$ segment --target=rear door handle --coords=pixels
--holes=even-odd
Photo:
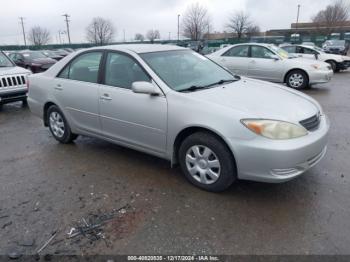
[[[62,86],[60,85],[62,84],[58,84],[54,87],[55,89],[61,91],[59,90],[63,90]]]
[[[108,95],[110,94],[104,94],[99,98],[102,100],[104,100],[109,101],[113,99]]]

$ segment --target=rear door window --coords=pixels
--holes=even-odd
[[[244,46],[239,46],[233,47],[224,53],[222,56],[233,57],[248,57],[249,46],[242,45]]]
[[[63,78],[80,81],[93,83],[97,83],[98,79],[100,64],[102,56],[102,52],[91,52],[80,55],[76,58],[67,66],[65,68],[58,76],[59,78]]]

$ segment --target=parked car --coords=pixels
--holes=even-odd
[[[288,87],[299,89],[305,88],[317,83],[325,83],[330,81],[333,73],[329,65],[325,63],[317,61],[312,61],[308,59],[297,58],[288,55],[288,53],[282,49],[274,45],[268,44],[246,43],[232,46],[222,49],[207,56],[219,64],[226,67],[232,72],[236,74],[258,79],[281,83],[286,83]]]
[[[34,73],[37,73],[42,72],[46,70],[56,63],[57,61],[53,59],[46,56],[39,51],[22,51],[20,52],[10,53],[10,57],[16,65],[27,69]]]
[[[47,57],[51,58],[57,61],[61,60],[64,57],[60,55],[59,55],[56,53],[50,50],[42,50],[41,52]]]
[[[306,46],[315,47],[316,46],[314,42],[302,42],[302,45]]]
[[[322,46],[323,51],[327,53],[344,55],[348,55],[347,54],[349,50],[349,43],[344,40],[327,40]]]
[[[70,48],[64,48],[62,49],[70,53],[74,52],[74,49]]]
[[[63,62],[58,63],[42,74],[30,76],[29,105],[32,112],[43,119],[44,125],[48,126],[54,138],[62,143],[69,143],[81,135],[96,137],[169,160],[173,165],[179,163],[187,179],[195,185],[203,189],[215,192],[225,190],[237,179],[243,179],[274,183],[287,181],[300,175],[320,161],[326,151],[327,137],[329,122],[319,104],[312,98],[297,91],[275,84],[236,76],[207,58],[191,50],[175,46],[135,44],[97,47],[77,52]]]
[[[58,50],[53,50],[51,51],[57,55],[64,57],[70,54],[71,53],[63,49],[56,49]]]
[[[26,105],[27,97],[27,82],[26,78],[31,72],[27,70],[16,66],[4,53],[0,51],[0,107],[4,104],[12,102],[21,101]]]
[[[299,57],[306,58],[314,60],[322,61],[327,63],[331,65],[333,72],[337,72],[341,70],[345,70],[350,67],[350,58],[349,56],[345,56],[325,53],[322,49],[318,47],[314,47],[299,45],[291,45],[287,46],[281,47],[290,54],[293,54]]]

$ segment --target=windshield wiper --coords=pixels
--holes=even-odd
[[[205,86],[205,87],[209,87],[217,85],[221,85],[225,83],[229,83],[234,82],[239,80],[241,78],[236,78],[238,79],[223,79],[213,83]]]
[[[179,92],[189,92],[198,90],[206,88],[206,86],[199,86],[193,85],[188,88],[184,88],[186,89],[179,90]]]
[[[198,86],[194,85],[188,88],[181,90],[178,91],[181,92],[189,92],[198,90],[203,89],[207,89],[213,86],[217,85],[221,85],[225,83],[229,83],[234,82],[240,80],[240,77],[235,75],[236,79],[223,79],[213,83],[206,85],[202,86]]]

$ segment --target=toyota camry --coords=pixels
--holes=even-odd
[[[87,49],[73,53],[58,62],[45,72],[29,76],[29,105],[32,112],[43,119],[44,125],[48,127],[55,139],[62,143],[70,143],[80,135],[98,138],[169,160],[172,166],[179,164],[186,178],[195,185],[203,189],[216,192],[224,190],[238,179],[277,183],[290,180],[302,174],[321,160],[326,151],[329,122],[320,105],[312,98],[298,91],[279,85],[238,76],[205,57],[191,50],[175,46],[139,44],[135,45],[120,45]]]

